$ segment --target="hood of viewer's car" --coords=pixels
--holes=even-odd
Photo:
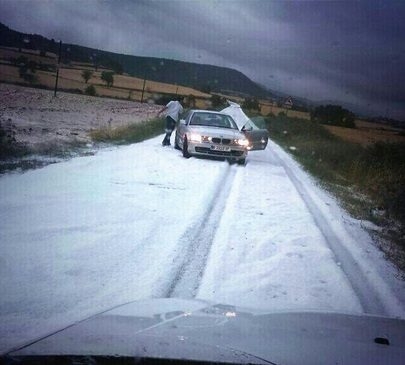
[[[240,138],[245,138],[245,136],[237,130],[235,129],[230,129],[213,127],[205,126],[196,126],[192,125],[194,126],[189,126],[189,131],[192,133],[214,137],[233,139]]]
[[[123,305],[84,320],[10,352],[6,356],[8,363],[16,363],[29,357],[76,356],[89,356],[95,359],[92,363],[97,363],[97,356],[112,356],[157,359],[181,359],[205,361],[244,363],[305,364],[401,364],[405,356],[405,320],[363,315],[343,314],[324,312],[289,312],[269,313],[265,311],[251,310],[199,300],[187,300],[171,298],[139,301]]]

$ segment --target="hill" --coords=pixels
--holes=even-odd
[[[76,62],[90,63],[112,69],[119,73],[126,73],[133,76],[150,80],[187,86],[206,92],[225,92],[229,94],[249,95],[261,97],[270,96],[269,92],[251,80],[241,72],[228,68],[153,57],[145,57],[119,54],[72,44],[62,44],[61,58],[63,63]],[[0,22],[0,46],[39,50],[43,53],[59,54],[59,43],[53,39],[49,39],[40,35],[22,33],[11,29]]]

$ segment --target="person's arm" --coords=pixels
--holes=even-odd
[[[167,109],[167,106],[165,106],[157,113],[157,117],[158,116],[164,111]]]
[[[171,103],[173,103],[173,101],[169,101],[169,103],[160,110],[157,115],[159,116],[160,114],[168,108]]]

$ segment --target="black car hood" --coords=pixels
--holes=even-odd
[[[114,356],[144,358],[181,359],[204,361],[243,363],[308,364],[401,364],[405,358],[405,320],[363,315],[355,315],[321,312],[300,312],[270,313],[262,311],[250,310],[198,300],[186,300],[173,298],[139,301],[124,305],[89,318],[10,352],[4,357],[11,363],[20,361],[26,356],[82,355],[89,356]]]

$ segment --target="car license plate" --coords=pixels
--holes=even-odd
[[[213,150],[220,151],[228,152],[230,151],[230,147],[226,146],[211,146],[212,151]]]

